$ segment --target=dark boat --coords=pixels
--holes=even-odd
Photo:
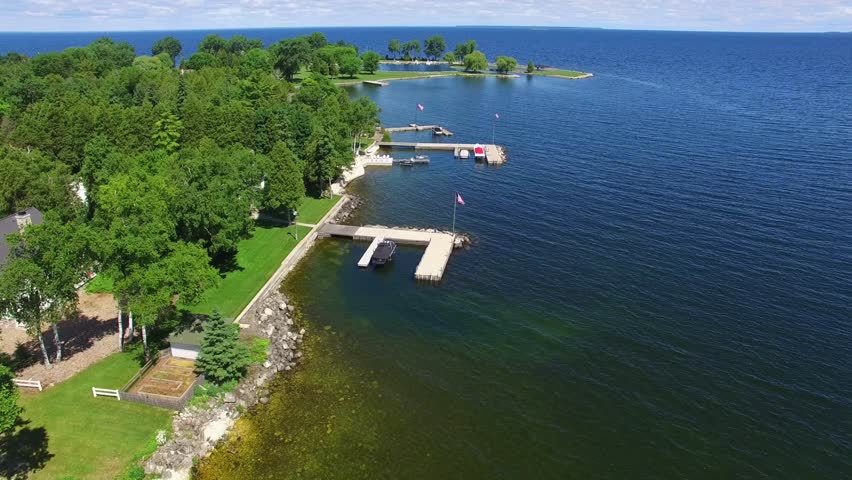
[[[371,262],[375,265],[383,265],[390,261],[396,249],[396,243],[391,240],[382,240],[377,246],[371,258]]]

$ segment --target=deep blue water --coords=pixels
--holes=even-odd
[[[852,35],[727,34],[538,29],[323,29],[331,40],[343,39],[380,51],[388,38],[411,39],[441,32],[451,43],[473,37],[491,58],[498,54],[595,73],[591,80],[458,78],[400,81],[383,88],[355,87],[352,95],[366,93],[379,103],[386,126],[411,123],[417,102],[426,107],[417,121],[446,125],[460,142],[490,141],[495,111],[500,113],[495,140],[507,147],[509,162],[501,167],[486,167],[437,153],[428,168],[372,170],[352,187],[369,202],[355,222],[449,228],[453,193],[458,190],[468,204],[458,209],[457,227],[475,238],[473,248],[453,255],[443,282],[432,288],[412,281],[419,250],[403,248],[391,269],[380,273],[356,270],[355,263],[367,245],[325,240],[307,260],[304,277],[295,281],[307,317],[346,334],[342,357],[347,365],[368,372],[383,389],[375,407],[382,413],[369,478],[852,478]],[[88,43],[96,34],[0,35],[0,50],[32,51]],[[109,34],[144,48],[164,33]],[[261,30],[240,33],[270,41],[302,31]],[[176,32],[185,45],[195,43],[207,32]],[[350,445],[340,445],[341,456],[314,458],[315,463],[343,461]]]

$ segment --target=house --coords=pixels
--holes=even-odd
[[[8,257],[10,253],[10,249],[6,239],[7,235],[20,232],[29,225],[39,225],[43,223],[43,218],[42,214],[38,209],[30,207],[0,220],[0,268],[7,263]]]
[[[183,331],[174,333],[169,336],[168,340],[170,344],[170,352],[173,357],[183,358],[195,360],[199,354],[203,337],[203,331],[196,331],[188,329]]]

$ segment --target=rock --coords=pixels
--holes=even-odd
[[[267,397],[262,397],[259,399],[259,403],[264,404],[268,404],[269,400],[269,398]]]
[[[263,364],[264,368],[270,368],[272,365],[272,363],[268,360],[266,360]]]
[[[268,307],[264,309],[262,313],[263,313],[263,315],[269,316],[273,315],[273,311],[269,308]]]
[[[230,392],[225,394],[224,399],[224,403],[228,404],[232,404],[236,402],[236,396],[232,393]]]
[[[304,335],[306,332],[307,331],[303,328],[299,331],[299,335]]]
[[[287,306],[288,312],[292,314],[295,310],[295,307],[293,305],[289,305]]]
[[[279,310],[281,310],[283,311],[287,309],[287,304],[283,302],[279,304]]]

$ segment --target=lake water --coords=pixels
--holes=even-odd
[[[497,112],[496,139],[507,147],[509,164],[491,168],[435,152],[429,167],[374,169],[351,187],[368,202],[354,222],[449,228],[455,191],[467,202],[458,209],[457,227],[474,238],[473,248],[454,254],[442,283],[432,287],[412,280],[421,250],[404,247],[384,271],[359,271],[355,264],[367,245],[338,240],[322,241],[285,288],[298,299],[317,346],[295,378],[278,386],[278,397],[249,421],[234,453],[219,452],[204,468],[202,478],[225,478],[236,473],[265,478],[840,478],[852,476],[852,334],[852,102],[852,37],[824,35],[761,35],[561,31],[561,42],[541,46],[540,38],[555,32],[523,31],[508,39],[515,48],[544,53],[548,63],[594,71],[594,80],[458,78],[400,81],[383,88],[355,87],[352,95],[367,94],[379,103],[386,126],[412,123],[417,102],[426,106],[417,121],[446,125],[460,142],[489,142]],[[425,133],[396,135],[395,140],[428,139]]]
[[[475,38],[490,56],[501,54],[596,73],[593,80],[457,78],[400,81],[383,88],[355,87],[352,95],[367,94],[378,102],[388,127],[412,123],[417,102],[426,106],[417,121],[446,125],[460,142],[490,142],[496,112],[496,141],[507,146],[508,164],[491,168],[436,152],[429,167],[374,169],[351,187],[368,202],[354,222],[450,228],[455,191],[467,202],[458,208],[457,228],[473,236],[472,248],[454,253],[442,283],[432,286],[413,281],[420,249],[403,247],[385,270],[360,272],[355,264],[367,245],[334,239],[320,242],[284,288],[298,301],[308,331],[307,361],[294,375],[277,383],[270,403],[240,425],[237,438],[202,465],[200,478],[744,478],[847,478],[852,476],[852,56],[852,36],[635,32],[545,29],[327,29],[329,39],[347,38],[364,47],[380,48],[388,38],[423,38],[436,31],[451,41]],[[252,30],[245,35],[279,38],[292,32]],[[0,35],[0,51],[10,43]]]

